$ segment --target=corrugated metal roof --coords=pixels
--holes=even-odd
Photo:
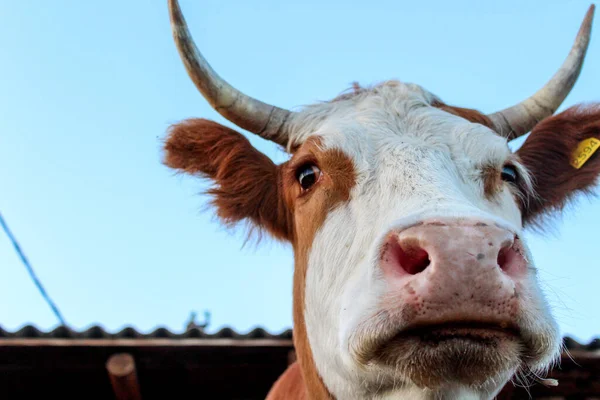
[[[579,350],[596,351],[600,350],[600,337],[595,338],[588,343],[587,344],[583,343],[583,344],[567,336],[563,340],[565,347],[569,350]]]
[[[228,327],[226,327],[214,333],[208,333],[201,329],[195,328],[187,330],[181,333],[176,333],[162,327],[155,330],[149,333],[142,333],[131,327],[127,327],[117,332],[112,333],[99,326],[93,326],[85,330],[79,331],[64,326],[60,326],[50,331],[42,331],[31,325],[27,325],[15,331],[8,331],[0,327],[0,341],[3,339],[238,339],[242,340],[261,339],[269,339],[288,340],[292,339],[292,330],[288,329],[280,333],[271,333],[259,327],[252,330],[247,333],[240,333]]]
[[[271,333],[262,328],[258,327],[246,333],[240,333],[228,327],[213,333],[208,333],[201,329],[195,328],[187,330],[181,333],[175,333],[164,327],[158,328],[149,333],[142,333],[131,327],[127,327],[117,332],[112,333],[99,326],[93,326],[87,329],[79,331],[63,326],[58,327],[49,331],[42,331],[31,325],[27,325],[15,331],[8,331],[0,327],[0,339],[64,339],[197,339],[238,339],[242,340],[257,339],[269,339],[292,340],[292,330],[288,329],[278,333]],[[600,350],[600,337],[594,339],[587,343],[580,343],[567,335],[563,340],[566,348],[572,350],[596,351]]]

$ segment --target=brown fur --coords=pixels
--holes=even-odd
[[[292,240],[292,233],[290,216],[282,194],[282,184],[281,171],[267,156],[256,150],[244,136],[233,130],[212,121],[201,119],[189,119],[171,127],[165,146],[166,157],[164,161],[167,166],[189,173],[212,179],[216,185],[207,191],[213,198],[212,204],[216,207],[218,216],[229,226],[246,219],[250,220],[254,227],[265,229],[276,238]]]
[[[352,161],[340,151],[335,150],[321,151],[319,140],[311,139],[299,148],[285,168],[284,175],[284,184],[289,208],[293,210],[294,218],[295,242],[294,240],[295,266],[293,292],[294,339],[298,360],[302,370],[303,380],[309,394],[309,398],[315,400],[328,399],[332,398],[317,372],[308,340],[304,316],[305,292],[305,285],[308,257],[314,238],[329,212],[340,203],[349,199],[350,190],[355,185],[355,175]],[[309,191],[302,193],[296,181],[295,175],[296,169],[308,162],[316,164],[322,170],[320,179]]]
[[[276,237],[292,242],[295,254],[294,288],[293,292],[294,338],[298,363],[279,380],[270,396],[274,399],[309,399],[313,400],[330,399],[330,395],[317,371],[308,341],[304,317],[304,297],[308,254],[314,238],[329,212],[341,202],[348,200],[350,191],[356,182],[352,161],[339,150],[321,151],[319,139],[311,139],[298,148],[290,161],[277,167],[268,157],[253,148],[247,139],[237,132],[214,122],[201,119],[191,119],[172,126],[165,145],[165,164],[172,168],[211,179],[215,182],[216,186],[208,191],[217,210],[217,214],[226,224],[234,224],[247,218],[259,228],[264,228]],[[313,163],[321,169],[321,176],[318,181],[310,190],[303,192],[296,179],[296,170],[307,163]],[[303,382],[302,391],[293,383]]]
[[[574,106],[561,113],[541,121],[533,130],[517,153],[522,162],[532,175],[535,193],[524,197],[524,203],[522,207],[524,211],[523,218],[525,222],[539,222],[539,218],[549,212],[560,211],[576,193],[591,193],[592,188],[600,172],[600,149],[578,170],[570,165],[572,155],[579,142],[590,137],[600,138],[600,104],[587,106]]]
[[[272,387],[267,396],[266,400],[307,400],[306,386],[303,380],[302,373],[299,363],[296,362],[291,365],[288,368],[279,378]]]
[[[497,194],[501,191],[503,186],[503,182],[501,176],[501,170],[494,165],[490,165],[483,168],[482,173],[482,177],[484,184],[484,192],[485,196],[489,199],[494,199]]]
[[[322,400],[331,399],[332,397],[325,386],[317,370],[308,339],[304,314],[304,307],[307,258],[307,254],[298,251],[295,257],[295,267],[293,281],[293,297],[294,345],[298,359],[298,364],[301,370],[302,380],[304,384],[307,399],[316,400]],[[293,399],[293,397],[284,397]]]
[[[355,175],[352,161],[342,152],[338,150],[321,151],[319,139],[309,139],[299,149],[284,167],[283,174],[287,207],[291,210],[293,215],[296,244],[303,248],[310,247],[317,231],[330,211],[342,201],[348,200],[350,191],[355,184]],[[322,171],[318,182],[307,192],[301,194],[301,189],[296,180],[296,170],[307,163],[314,164]]]
[[[442,110],[465,119],[469,121],[474,123],[478,123],[487,127],[493,129],[493,125],[491,120],[484,114],[474,109],[465,108],[452,106],[445,104],[441,102],[434,102],[432,105]]]

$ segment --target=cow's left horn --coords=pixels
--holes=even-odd
[[[546,84],[532,96],[518,104],[494,113],[489,116],[494,125],[496,132],[510,140],[527,133],[541,120],[551,115],[558,109],[573,87],[580,73],[589,43],[595,6],[592,4],[587,12],[570,53],[560,68]]]
[[[288,141],[288,135],[285,123],[292,112],[262,102],[247,95],[236,89],[219,76],[212,68],[197,48],[191,36],[177,0],[168,0],[172,31],[177,49],[184,64],[188,74],[198,89],[215,110],[228,120],[240,127],[271,141],[275,142],[285,147]]]

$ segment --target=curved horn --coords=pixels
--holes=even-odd
[[[233,87],[217,74],[198,50],[191,36],[177,0],[168,0],[172,31],[177,49],[184,64],[188,74],[198,89],[215,110],[228,120],[240,127],[285,147],[288,139],[285,127],[287,119],[292,112],[262,102],[246,95]]]
[[[511,140],[516,138],[528,132],[541,120],[551,115],[556,111],[572,89],[580,73],[589,42],[595,6],[592,4],[587,12],[570,52],[560,68],[548,82],[532,96],[520,103],[492,114],[488,115],[494,125],[495,131]]]

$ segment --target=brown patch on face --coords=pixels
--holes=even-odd
[[[315,237],[330,211],[350,197],[350,192],[356,181],[353,162],[340,150],[322,150],[318,139],[309,139],[298,151],[286,165],[283,173],[286,198],[288,208],[292,210],[294,221],[294,241],[295,265],[293,291],[294,341],[299,363],[302,369],[303,378],[311,399],[332,399],[331,395],[325,386],[316,368],[307,335],[304,314],[307,266],[309,253]],[[308,163],[313,163],[321,169],[321,176],[316,184],[304,193],[296,180],[296,169]]]
[[[484,184],[484,192],[485,196],[489,199],[494,199],[497,194],[502,191],[504,184],[503,180],[501,178],[501,172],[499,168],[490,164],[482,169],[482,177]]]
[[[355,177],[354,166],[350,158],[338,149],[321,150],[321,142],[317,139],[309,139],[285,166],[283,174],[287,206],[292,211],[294,220],[294,235],[296,244],[301,248],[306,248],[310,246],[318,230],[322,225],[329,212],[338,204],[349,199],[350,191],[355,184]],[[297,181],[297,170],[306,165],[316,165],[321,171],[321,175],[317,183],[307,191],[303,192]]]
[[[523,216],[524,222],[531,222],[546,213],[554,211],[560,211],[569,200],[577,193],[590,193],[600,172],[600,150],[593,154],[580,169],[574,168],[570,163],[575,149],[582,140],[589,138],[600,138],[600,104],[585,106],[574,106],[557,115],[545,119],[536,126],[517,153],[522,163],[529,171],[532,176],[536,195],[529,195],[523,199]]]
[[[431,105],[435,107],[447,112],[465,119],[469,121],[474,123],[478,123],[487,127],[493,129],[493,125],[491,120],[484,114],[474,109],[464,108],[447,105],[441,102],[437,101]]]
[[[292,240],[292,228],[291,215],[285,203],[282,191],[282,179],[281,170],[267,156],[256,150],[244,136],[233,130],[212,121],[201,119],[189,119],[171,127],[164,147],[165,153],[164,163],[171,168],[213,180],[216,185],[206,192],[213,197],[212,204],[216,207],[218,216],[226,225],[233,225],[243,220],[249,220],[257,227],[266,230],[277,239]]]

